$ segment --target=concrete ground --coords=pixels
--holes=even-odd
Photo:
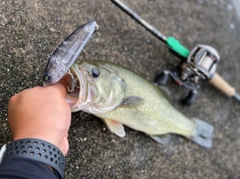
[[[89,42],[79,59],[98,60],[98,59],[111,61],[122,65],[152,81],[158,73],[168,68],[173,68],[181,61],[170,53],[164,45],[109,1],[95,0],[28,0],[0,0],[0,81],[0,121],[0,146],[12,140],[7,123],[7,104],[10,97],[24,89],[42,84],[42,74],[48,58],[51,53],[74,29],[92,19],[97,21],[100,27],[99,34],[94,36],[93,40]],[[173,135],[169,146],[165,147],[153,141],[143,133],[126,128],[126,137],[120,138],[108,131],[101,120],[91,115],[82,112],[72,113],[72,123],[69,134],[70,150],[67,156],[67,163],[65,175],[66,179],[84,178],[155,179],[173,179],[177,178],[190,179],[196,178],[217,179],[236,179],[240,177],[240,110],[240,103],[227,97],[206,82],[200,82],[199,87],[199,96],[191,107],[182,106],[179,102],[176,107],[183,113],[190,117],[196,117],[204,120],[214,125],[215,129],[212,149],[205,149],[179,136]],[[179,1],[173,0],[164,1],[156,0],[122,0],[146,20],[167,36],[174,36],[190,49],[199,44],[207,44],[213,46],[219,51],[221,58],[217,71],[225,79],[239,91],[240,50],[240,23],[237,0],[193,0],[183,0]],[[186,91],[169,81],[169,86],[174,98],[179,99]]]

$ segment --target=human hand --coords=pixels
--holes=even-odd
[[[67,92],[66,88],[67,84],[68,84],[66,80],[62,80],[55,85],[44,87],[36,87],[29,89],[27,89],[11,97],[9,102],[8,115],[8,121],[12,134],[13,140],[16,140],[26,138],[34,138],[44,140],[51,143],[55,145],[66,155],[69,148],[68,141],[68,131],[70,126],[71,118],[71,111],[69,106],[65,99],[66,94]]]

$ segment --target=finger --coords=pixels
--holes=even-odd
[[[53,85],[53,87],[56,87],[61,93],[64,97],[66,96],[67,92],[67,87],[69,83],[69,77],[68,76],[64,76],[60,81]]]

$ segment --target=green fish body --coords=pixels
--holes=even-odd
[[[152,136],[157,141],[156,136],[172,133],[183,136],[191,140],[204,147],[210,148],[212,144],[212,139],[213,127],[209,124],[200,120],[191,120],[174,108],[169,102],[158,87],[132,72],[124,68],[112,63],[104,61],[82,61],[78,62],[75,62],[71,68],[71,72],[78,78],[78,89],[68,95],[67,98],[73,112],[81,110],[94,115],[102,119],[109,129],[112,132],[121,137],[125,136],[124,125]]]

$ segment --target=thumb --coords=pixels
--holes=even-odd
[[[61,79],[59,80],[61,81],[59,81],[55,84],[51,86],[59,90],[61,94],[65,97],[67,93],[68,89],[67,91],[67,88],[69,84],[69,80],[70,80],[68,75],[66,75]]]

